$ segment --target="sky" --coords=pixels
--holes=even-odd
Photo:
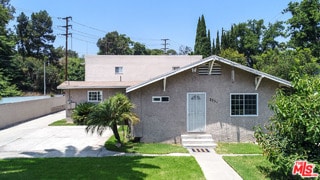
[[[162,39],[169,39],[167,48],[176,50],[179,53],[179,46],[188,46],[194,48],[196,29],[197,23],[200,16],[204,14],[207,28],[211,33],[211,38],[215,38],[219,29],[221,35],[221,29],[229,30],[232,24],[236,24],[244,22],[254,19],[258,20],[263,18],[265,25],[279,21],[283,21],[289,19],[291,14],[283,14],[281,13],[287,6],[290,1],[298,1],[296,0],[196,0],[110,0],[93,0],[89,1],[79,0],[57,0],[53,1],[35,0],[11,0],[11,5],[15,7],[17,17],[22,11],[28,16],[41,10],[46,10],[53,21],[53,30],[56,37],[54,47],[65,46],[65,36],[61,35],[65,33],[65,28],[62,27],[66,22],[60,18],[71,16],[73,18],[69,22],[72,27],[69,32],[73,35],[69,37],[68,48],[78,52],[79,56],[97,54],[98,50],[96,43],[99,38],[103,38],[108,32],[116,31],[121,34],[124,34],[132,40],[143,44],[150,49],[160,49],[164,47]],[[16,22],[16,20],[10,23],[12,27]]]

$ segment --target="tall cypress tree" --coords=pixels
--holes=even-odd
[[[216,44],[216,55],[219,55],[221,51],[220,44],[219,30],[218,32],[217,30]]]
[[[201,22],[200,24],[201,20],[200,17],[199,17],[197,25],[196,34],[195,42],[194,51],[195,54],[199,54],[200,52],[201,47],[200,46],[200,28],[201,28],[200,26]]]
[[[216,55],[217,54],[216,51],[215,40],[213,37],[212,44],[212,52],[211,50],[212,54],[212,55]]]
[[[205,19],[203,14],[198,20],[198,22],[197,26],[195,43],[194,50],[195,51],[194,53],[198,55],[202,55],[203,57],[207,57],[211,55],[211,41],[210,37],[208,37],[207,33]]]
[[[208,33],[206,37],[206,41],[203,48],[204,48],[203,51],[203,55],[204,57],[208,57],[212,54],[211,49],[211,39],[210,30],[208,30]]]

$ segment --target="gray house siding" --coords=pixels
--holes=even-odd
[[[263,78],[257,90],[255,90],[255,75],[234,67],[235,75],[234,81],[231,76],[232,67],[219,62],[223,73],[220,75],[200,75],[196,72],[192,72],[190,69],[169,77],[166,80],[165,92],[164,89],[164,82],[161,80],[140,88],[129,93],[129,97],[136,106],[135,112],[139,115],[141,122],[134,127],[133,135],[137,137],[142,137],[141,141],[146,142],[157,142],[180,143],[180,134],[187,134],[187,93],[194,92],[204,92],[206,95],[206,124],[205,133],[211,133],[215,141],[228,141],[232,142],[245,141],[254,141],[253,134],[253,126],[264,124],[268,120],[272,113],[268,107],[268,102],[275,93],[276,88],[279,86],[276,82]],[[230,93],[258,93],[258,116],[252,116],[234,117],[230,116]],[[169,102],[152,102],[152,96],[170,96]]]

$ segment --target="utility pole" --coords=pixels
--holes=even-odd
[[[46,96],[46,61],[44,58],[44,65],[43,63],[44,67],[44,75],[43,73],[44,79],[43,77],[44,83],[44,96]]]
[[[170,45],[166,42],[170,39],[160,39],[165,42],[161,45],[164,45],[164,48],[161,49],[163,49],[165,54],[167,54],[167,48],[168,50],[167,45]]]
[[[68,32],[69,28],[70,27],[73,25],[69,25],[69,19],[73,19],[72,18],[71,16],[67,16],[69,17],[61,18],[66,21],[66,25],[61,27],[67,28],[66,29],[66,33],[61,35],[64,35],[66,37],[65,46],[65,81],[68,81],[68,36],[72,34]]]

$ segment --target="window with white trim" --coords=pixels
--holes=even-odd
[[[102,100],[102,91],[88,91],[88,102],[101,102]]]
[[[257,116],[258,114],[258,94],[256,93],[232,93],[230,95],[230,115],[233,116]]]
[[[152,96],[152,102],[169,102],[170,101],[170,97],[168,96]]]
[[[121,66],[116,66],[115,69],[115,74],[123,74],[123,67]]]

